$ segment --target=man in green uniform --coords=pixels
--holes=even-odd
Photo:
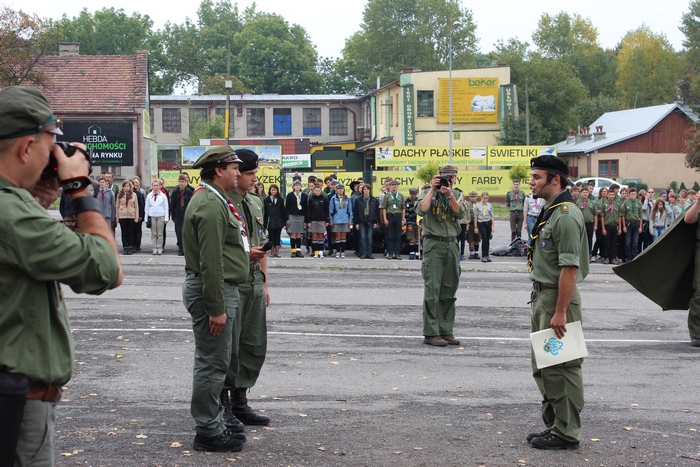
[[[385,227],[385,246],[387,253],[387,259],[402,259],[400,254],[401,250],[401,241],[402,227],[406,222],[405,215],[406,211],[404,195],[398,192],[398,181],[390,180],[390,191],[386,193],[380,206],[380,217],[382,225]]]
[[[453,335],[456,295],[461,274],[459,248],[456,239],[461,230],[459,219],[466,217],[466,208],[460,203],[463,193],[453,185],[456,181],[457,169],[454,165],[442,165],[440,169],[440,175],[434,177],[429,188],[423,192],[417,201],[415,210],[418,215],[423,217],[423,251],[422,274],[424,281],[423,323],[424,344],[437,346],[456,345],[460,343]]]
[[[586,233],[581,210],[577,208],[572,195],[564,189],[568,183],[568,167],[562,160],[554,156],[546,155],[531,159],[532,174],[530,184],[534,196],[545,200],[545,205],[538,218],[528,254],[528,265],[530,269],[530,278],[533,282],[531,325],[531,332],[552,328],[559,339],[566,333],[566,323],[582,320],[581,299],[575,284],[585,278],[589,269]],[[541,411],[546,430],[540,433],[532,433],[526,437],[532,446],[541,449],[578,449],[581,438],[580,413],[584,403],[582,372],[582,358],[538,370],[533,352],[532,357],[533,376],[543,397]]]
[[[11,86],[0,90],[0,203],[3,207],[3,221],[0,225],[0,388],[0,465],[54,465],[53,438],[56,405],[61,397],[61,387],[72,378],[74,351],[69,322],[60,284],[65,284],[78,293],[100,294],[121,284],[123,276],[114,236],[100,213],[100,203],[84,189],[92,185],[88,176],[90,169],[83,144],[74,143],[76,154],[69,158],[55,142],[55,137],[62,134],[49,103],[39,90],[22,86]],[[76,233],[50,217],[46,210],[58,197],[60,185],[70,198],[75,220]],[[57,162],[57,172],[51,177],[41,176],[51,157]]]
[[[267,343],[266,309],[270,301],[267,282],[266,253],[262,247],[268,240],[267,233],[264,227],[264,207],[263,200],[250,192],[257,181],[258,163],[258,155],[250,149],[239,149],[235,152],[242,161],[239,167],[240,174],[236,188],[226,193],[244,220],[246,233],[251,247],[248,279],[239,285],[240,301],[233,328],[233,343],[230,362],[222,395],[222,399],[226,406],[225,421],[229,428],[242,431],[243,427],[240,422],[247,425],[267,425],[270,421],[268,416],[254,411],[248,406],[246,392],[255,385],[266,357]]]
[[[520,188],[520,180],[513,180],[513,188],[506,195],[505,203],[510,212],[511,241],[516,238],[521,237],[524,218],[523,211],[524,202],[526,197],[525,193]]]
[[[191,315],[195,344],[191,413],[195,421],[196,434],[193,445],[196,451],[240,451],[245,440],[243,435],[230,432],[226,427],[223,418],[224,409],[220,399],[231,355],[233,325],[239,301],[238,285],[248,279],[248,245],[240,215],[226,197],[226,193],[235,187],[239,175],[238,166],[241,161],[229,146],[218,146],[205,152],[191,167],[201,169],[202,183],[193,194],[183,219],[182,240],[184,249],[186,278],[182,288],[183,303]]]
[[[635,187],[629,189],[629,197],[622,204],[620,208],[620,215],[622,228],[625,238],[625,244],[626,260],[630,261],[637,257],[639,236],[642,229],[641,219],[642,209],[642,203],[637,198],[638,193]]]

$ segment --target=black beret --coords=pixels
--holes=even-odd
[[[240,172],[244,172],[252,170],[258,168],[258,155],[254,151],[244,148],[234,150],[236,154],[242,162],[240,164],[238,168]]]
[[[563,176],[568,177],[569,172],[567,164],[561,159],[555,156],[551,155],[544,155],[531,159],[531,169],[539,169],[548,171],[563,175]]]
[[[47,132],[59,135],[63,134],[59,127],[59,122],[55,118],[51,106],[42,92],[35,88],[24,86],[10,86],[0,90],[0,139],[8,139],[31,135],[41,132]]]

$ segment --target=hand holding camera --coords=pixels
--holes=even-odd
[[[42,173],[42,179],[46,179],[57,178],[61,181],[81,177],[86,177],[90,174],[91,168],[90,157],[84,145],[79,143],[56,142],[56,143],[50,155],[48,164]],[[71,157],[79,152],[85,157]]]

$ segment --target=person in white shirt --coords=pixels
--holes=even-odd
[[[533,197],[532,192],[525,198],[524,205],[524,210],[527,216],[526,221],[528,237],[528,245],[530,242],[532,229],[541,210],[544,203],[541,199]]]
[[[144,220],[151,229],[151,239],[153,247],[153,255],[161,255],[163,251],[163,247],[164,237],[163,233],[169,219],[169,208],[167,195],[162,192],[160,180],[154,180],[152,184],[152,192],[146,195],[145,211]]]

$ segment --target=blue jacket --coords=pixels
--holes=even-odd
[[[351,199],[348,196],[344,201],[344,206],[341,207],[339,197],[335,194],[330,201],[330,219],[333,224],[348,224],[353,222],[353,212]]]

